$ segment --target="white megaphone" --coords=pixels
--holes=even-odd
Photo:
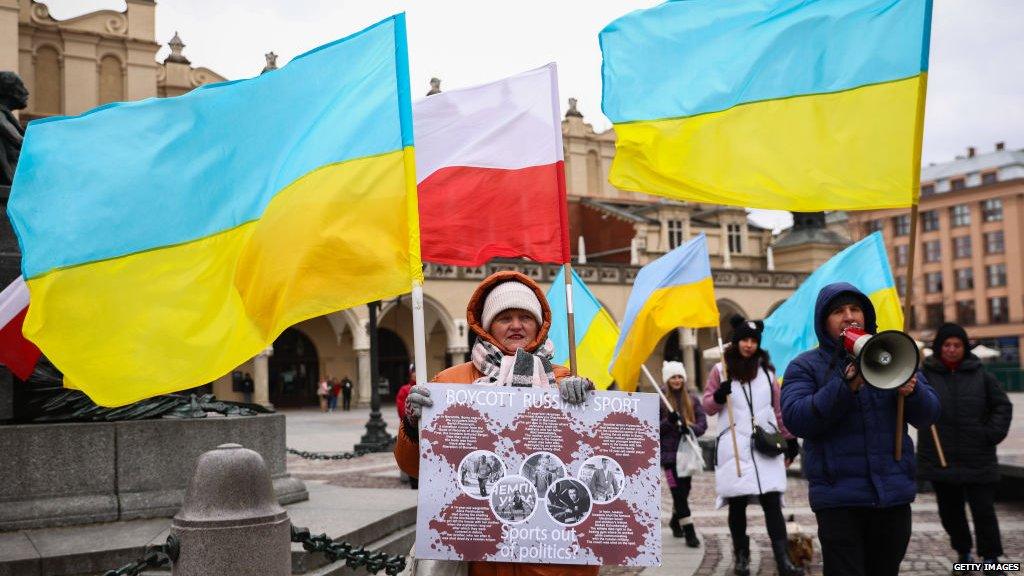
[[[919,365],[919,353],[915,341],[906,333],[895,330],[884,331],[874,335],[868,334],[858,326],[850,326],[842,332],[841,339],[844,347],[852,356],[865,382],[874,387],[881,389],[893,389],[902,386],[916,373]]]

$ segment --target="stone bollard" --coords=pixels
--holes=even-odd
[[[224,444],[200,455],[181,509],[173,519],[170,535],[178,540],[178,558],[173,562],[172,576],[208,576],[219,575],[256,576],[287,576],[291,575],[290,522],[287,513],[277,502],[267,468],[260,454],[236,444]]]

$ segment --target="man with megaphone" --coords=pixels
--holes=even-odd
[[[911,504],[916,495],[914,444],[903,430],[903,452],[899,462],[892,457],[896,431],[897,395],[905,397],[906,421],[922,430],[936,421],[940,408],[937,395],[918,370],[917,349],[904,333],[892,331],[877,334],[876,314],[870,299],[851,284],[842,282],[825,286],[818,295],[813,318],[820,347],[800,354],[786,368],[781,395],[783,418],[792,434],[804,439],[803,472],[809,483],[810,503],[817,519],[825,576],[897,576],[911,533]]]

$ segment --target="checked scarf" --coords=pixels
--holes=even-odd
[[[473,383],[504,386],[527,387],[555,387],[555,378],[551,362],[554,347],[550,338],[532,354],[519,348],[514,356],[506,356],[496,345],[479,338],[472,349],[471,361],[484,375]]]

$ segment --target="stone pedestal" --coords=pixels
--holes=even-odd
[[[210,417],[203,419],[164,419],[109,423],[35,424],[0,426],[0,451],[5,462],[0,468],[0,531],[16,529],[171,516],[179,509],[199,455],[222,444],[232,442],[242,444],[260,453],[267,465],[278,502],[285,504],[309,499],[305,484],[286,473],[285,416],[279,413],[245,417]]]

